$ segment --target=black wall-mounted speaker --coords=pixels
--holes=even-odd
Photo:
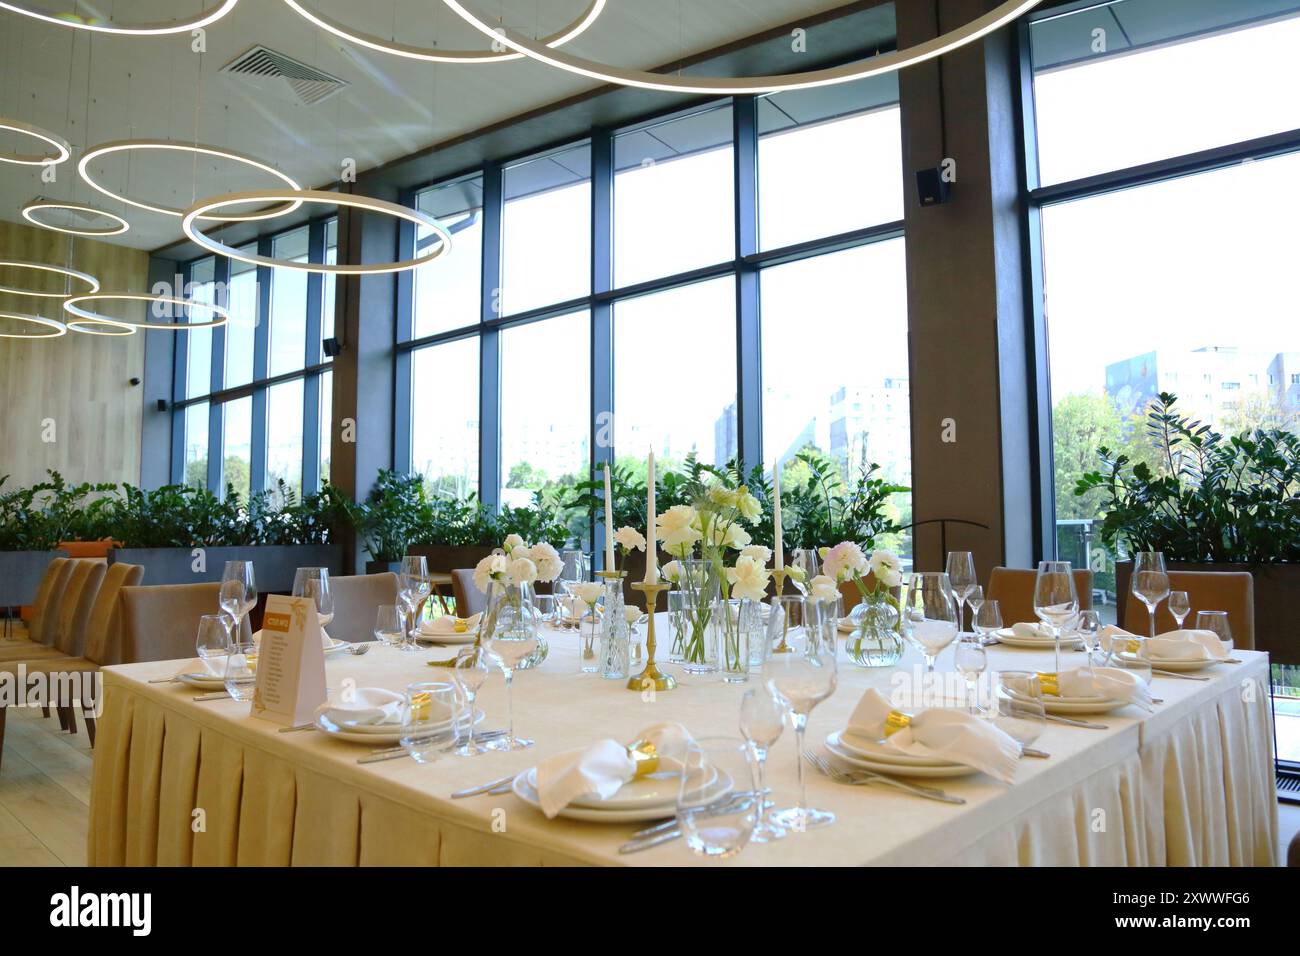
[[[923,207],[932,206],[947,203],[951,197],[950,184],[944,179],[942,167],[918,170],[916,174],[919,204]]]
[[[168,405],[167,400],[161,398],[156,400],[156,410],[159,412],[166,412],[168,409]]]
[[[325,355],[331,358],[338,356],[343,351],[343,347],[337,338],[331,337],[323,340],[322,346]]]

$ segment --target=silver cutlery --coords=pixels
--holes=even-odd
[[[1048,759],[1051,755],[1050,753],[1033,748],[1022,746],[1022,756],[1041,759]]]
[[[309,730],[316,726],[315,723],[306,723],[304,724],[294,725],[281,727],[278,732],[283,733],[288,733]]]
[[[511,782],[518,775],[513,773],[481,785],[463,789],[452,793],[451,799],[459,799],[486,793]]]
[[[717,801],[702,808],[701,812],[708,813],[725,813],[730,811],[739,803],[750,800],[759,795],[759,791],[737,791],[727,795]],[[632,841],[638,841],[672,829],[678,826],[678,821],[673,810],[674,815],[659,823],[643,829],[633,834]],[[761,791],[761,796],[765,798],[771,793],[770,787]]]
[[[395,747],[380,749],[358,758],[357,763],[362,764],[380,762],[405,756],[409,752],[401,745]],[[487,740],[504,735],[505,731],[490,731],[476,734],[476,740]],[[450,745],[441,752],[445,753],[449,752],[455,747],[455,740],[452,738]],[[508,780],[513,781],[513,774]],[[486,792],[496,792],[494,791],[482,791]]]
[[[1168,677],[1187,680],[1202,681],[1208,681],[1213,679],[1208,676],[1199,676],[1152,668],[1152,673],[1164,677]]]
[[[207,701],[212,701],[222,699],[230,699],[229,693],[225,691],[220,691],[194,696],[193,700],[198,702]]]
[[[947,803],[961,805],[967,803],[964,798],[953,796],[935,788],[907,783],[892,777],[864,770],[856,769],[851,773],[839,769],[811,750],[805,750],[802,755],[825,775],[838,782],[853,785],[866,785],[878,783],[920,797]]]
[[[166,683],[179,682],[179,676],[173,676],[171,677],[149,679],[148,684],[161,684]]]
[[[362,642],[350,643],[347,648],[348,653],[354,656],[361,656],[367,653],[375,642],[374,641]]]
[[[629,854],[652,848],[679,839],[682,835],[681,829],[674,823],[672,827],[662,832],[650,837],[631,840],[621,845],[617,851],[621,854]]]
[[[1054,714],[1045,714],[1046,720],[1071,726],[1089,729],[1104,730],[1109,729],[1108,725],[1079,720]]]

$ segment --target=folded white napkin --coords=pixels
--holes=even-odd
[[[467,618],[459,618],[451,616],[446,616],[427,621],[423,621],[420,626],[420,634],[431,636],[460,634],[473,632],[478,626],[483,614],[479,613]]]
[[[1153,710],[1150,691],[1145,682],[1137,675],[1121,668],[1107,667],[1083,667],[1059,672],[1057,676],[1058,695],[1049,695],[1044,690],[1045,697],[1082,698],[1095,697],[1132,703],[1148,711]],[[1015,690],[1015,682],[1008,680],[1009,685]]]
[[[883,741],[885,746],[913,756],[941,759],[976,768],[1006,783],[1011,783],[1021,752],[1021,745],[1012,737],[989,722],[959,710],[944,708],[930,708],[913,715],[909,725],[886,737],[887,720],[893,708],[881,693],[873,688],[866,691],[849,718],[847,733],[872,740]]]
[[[1215,632],[1207,630],[1188,629],[1169,632],[1143,642],[1139,652],[1141,657],[1161,660],[1225,660],[1228,656],[1228,649]]]
[[[366,687],[356,689],[350,700],[328,701],[320,710],[329,720],[339,725],[397,725],[401,723],[404,698],[402,694],[381,688]]]
[[[1011,628],[1015,637],[1027,640],[1051,640],[1055,637],[1052,629],[1047,625],[1042,623],[1018,622],[1013,624]],[[1067,639],[1063,634],[1063,639]]]
[[[612,739],[603,739],[591,745],[559,753],[539,763],[536,768],[537,789],[542,810],[549,819],[555,816],[574,799],[591,793],[607,800],[635,776],[636,762],[628,753],[628,747]],[[644,729],[633,739],[654,744],[660,760],[682,760],[692,739],[685,727],[677,723],[660,723]]]
[[[1112,640],[1118,639],[1121,643],[1130,640],[1146,640],[1140,635],[1134,634],[1115,625],[1106,625],[1099,633],[1099,644],[1103,651],[1110,652]],[[1127,650],[1122,645],[1118,650]]]
[[[226,673],[227,655],[223,655],[207,659],[197,658],[177,673],[185,674],[197,674],[212,678],[224,678]]]

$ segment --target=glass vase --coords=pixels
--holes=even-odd
[[[624,611],[622,574],[613,574],[605,577],[604,613],[601,619],[599,643],[599,672],[604,679],[625,679],[629,676],[630,630]]]
[[[761,648],[765,641],[758,603],[748,599],[736,599],[728,601],[718,601],[713,604],[710,624],[718,658],[718,667],[725,683],[743,683],[748,680],[753,659],[753,648],[756,643]]]
[[[899,621],[899,612],[882,593],[864,598],[850,613],[849,618],[853,628],[846,641],[846,650],[850,659],[860,666],[867,668],[891,667],[897,664],[903,654],[904,643],[898,627]]]
[[[669,660],[680,665],[689,673],[711,673],[717,669],[717,643],[712,638],[710,627],[714,603],[719,599],[720,587],[713,563],[700,559],[681,559],[682,574],[676,590],[668,593],[673,639]]]

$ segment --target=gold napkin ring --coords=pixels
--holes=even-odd
[[[1036,674],[1043,694],[1051,696],[1060,696],[1059,683],[1059,679],[1057,673],[1048,673],[1040,672]]]
[[[884,733],[886,738],[910,725],[912,721],[912,716],[899,711],[893,711],[891,710],[886,717]]]
[[[628,747],[628,756],[632,758],[635,764],[634,777],[639,778],[655,773],[658,769],[659,759],[654,743],[646,740],[638,740]]]
[[[1135,654],[1139,653],[1141,645],[1140,639],[1133,638],[1124,640],[1124,650],[1128,653]]]

